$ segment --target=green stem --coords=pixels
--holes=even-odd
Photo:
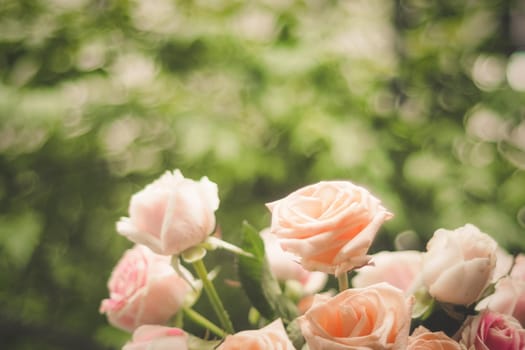
[[[338,282],[339,292],[341,292],[349,288],[348,276],[347,272],[345,272],[337,276]]]
[[[231,334],[235,333],[234,332],[233,326],[229,317],[214,286],[208,278],[207,271],[203,261],[202,260],[198,260],[192,263],[195,270],[197,274],[203,283],[203,287],[216,314],[222,326],[227,333]]]
[[[186,315],[196,323],[207,329],[216,335],[222,338],[226,337],[226,332],[220,328],[203,316],[192,309],[187,307],[183,308],[183,310]]]

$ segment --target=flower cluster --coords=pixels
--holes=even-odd
[[[166,174],[131,197],[128,216],[117,222],[117,232],[136,244],[122,255],[108,281],[109,297],[102,301],[100,308],[112,325],[133,334],[123,349],[158,349],[190,350],[199,349],[310,350],[387,349],[391,350],[448,349],[486,350],[491,349],[525,350],[525,255],[511,256],[488,235],[471,224],[451,230],[438,229],[427,243],[425,251],[406,250],[368,253],[383,223],[394,216],[369,191],[348,181],[324,181],[304,187],[279,200],[266,204],[271,213],[271,224],[260,232],[248,224],[244,223],[240,247],[222,240],[214,235],[217,226],[214,212],[219,208],[218,186],[205,177],[198,181],[187,179],[177,170]],[[213,283],[217,273],[207,271],[204,261],[207,250],[224,249],[236,254],[240,284],[253,307],[250,313],[251,329],[236,330]],[[192,308],[204,290],[219,324],[215,324]],[[179,322],[182,314],[204,329],[200,338],[185,331]],[[338,288],[329,287],[331,279]],[[190,264],[197,277],[190,272]]]

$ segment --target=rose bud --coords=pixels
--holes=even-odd
[[[142,190],[132,196],[129,206],[129,217],[122,218],[117,224],[117,232],[136,243],[146,245],[156,253],[166,255],[177,255],[185,250],[205,241],[208,236],[213,233],[216,223],[215,212],[219,205],[218,190],[217,185],[204,177],[199,182],[184,178],[179,169],[172,172],[167,172],[154,182],[148,185]]]
[[[477,301],[492,279],[496,263],[496,254],[498,246],[496,241],[473,225],[468,224],[453,231],[442,229],[437,230],[427,245],[427,251],[423,256],[423,265],[422,274],[424,283],[430,294],[439,301],[449,303],[461,305],[469,305]]]

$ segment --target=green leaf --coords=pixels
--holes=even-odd
[[[287,324],[297,317],[298,313],[297,308],[293,302],[283,294],[278,282],[273,275],[270,270],[265,254],[264,244],[257,230],[252,226],[244,221],[242,233],[242,249],[252,254],[252,257],[244,256],[239,256],[238,272],[241,283],[250,301],[263,317],[269,320],[280,318]]]

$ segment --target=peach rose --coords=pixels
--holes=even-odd
[[[352,280],[352,286],[360,288],[381,282],[386,282],[406,292],[412,287],[421,271],[422,253],[418,251],[398,251],[394,252],[384,251],[372,255],[372,263],[357,270],[357,273]]]
[[[381,283],[363,288],[347,289],[333,297],[316,295],[312,306],[298,319],[301,330],[310,350],[354,350],[369,349],[406,350],[411,319],[412,298],[405,298],[402,291],[386,283]]]
[[[510,316],[488,310],[486,310],[477,315],[468,317],[464,324],[458,333],[460,340],[460,344],[468,350],[520,350],[525,349],[525,329],[522,328],[518,321]]]
[[[173,349],[180,350],[188,350],[188,335],[180,329],[176,328],[151,325],[143,325],[135,330],[133,334],[132,340],[125,345],[121,350],[169,350]]]
[[[408,339],[408,346],[407,350],[461,350],[460,344],[446,335],[444,332],[431,332],[422,326],[420,326],[414,330],[412,334]]]
[[[228,335],[223,342],[216,350],[296,350],[288,337],[283,325],[281,319],[277,319],[268,325],[260,329],[254,330],[248,330],[239,332],[233,335]]]
[[[338,275],[360,266],[367,264],[370,259],[367,253],[381,225],[392,216],[381,204],[379,200],[373,196],[365,189],[346,181],[323,181],[302,188],[277,201],[266,204],[272,213],[271,232],[279,237],[281,247],[299,257],[304,268],[313,271],[321,271]]]
[[[300,315],[302,315],[312,306],[315,295],[309,294],[311,295],[307,295],[301,298],[297,304],[297,307]]]
[[[427,245],[427,251],[423,256],[422,274],[424,283],[430,294],[439,301],[461,305],[469,305],[477,301],[492,279],[496,264],[496,254],[498,246],[496,241],[473,225],[468,224],[453,231],[442,229],[437,230]]]
[[[170,263],[170,257],[156,254],[143,245],[136,245],[131,249],[127,250],[112,272],[107,285],[111,296],[101,302],[100,312],[106,314],[110,323],[115,326],[124,330],[131,331],[144,324],[163,324],[180,309],[192,288],[185,280],[176,273]],[[189,272],[182,270],[189,275]]]
[[[213,232],[216,223],[215,212],[219,205],[218,190],[217,185],[204,177],[199,182],[184,178],[179,169],[172,172],[167,172],[154,182],[148,185],[141,191],[132,196],[129,207],[129,217],[121,218],[117,225],[117,231],[135,243],[144,244],[158,254],[169,255],[176,255],[204,241]]]
[[[277,280],[285,282],[288,281],[296,281],[299,285],[299,294],[312,294],[321,290],[325,285],[329,276],[325,273],[317,271],[309,271],[303,268],[294,255],[288,252],[282,250],[276,236],[267,229],[262,231],[260,235],[263,240],[265,248],[265,255],[269,265],[270,269]]]

